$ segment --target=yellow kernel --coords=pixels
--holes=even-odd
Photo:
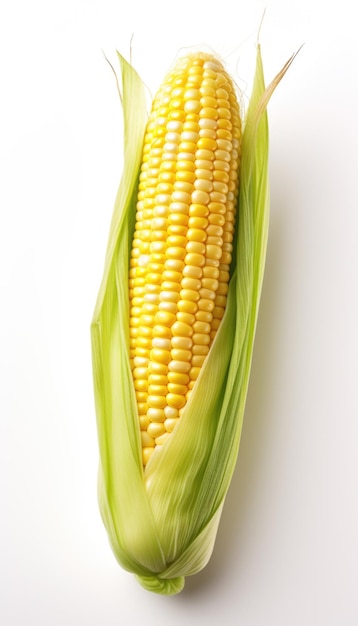
[[[138,402],[138,413],[141,415],[143,415],[147,413],[147,407],[146,403],[144,403],[140,402],[139,404]]]
[[[163,422],[165,418],[164,410],[160,408],[158,408],[150,407],[149,409],[148,407],[147,415],[148,421],[155,422]]]
[[[219,281],[215,279],[211,278],[203,278],[201,282],[202,286],[202,288],[207,289],[211,291],[217,292],[219,288]],[[217,268],[213,268],[211,269],[215,269]]]
[[[207,83],[207,79],[202,79],[200,88],[200,92],[202,96],[216,97],[216,89],[211,86],[210,87]],[[211,81],[214,83],[215,85],[215,81]]]
[[[197,115],[193,114],[188,114],[184,123],[183,127],[183,131],[186,132],[197,132],[199,131],[199,127],[197,123]]]
[[[193,347],[192,351],[193,355],[207,355],[209,351],[209,346],[197,344],[198,345],[193,346]]]
[[[159,298],[158,293],[152,292],[150,293],[146,293],[144,297],[144,300],[147,302],[154,303],[158,303]]]
[[[179,283],[181,279],[181,273],[173,270],[167,269],[165,269],[162,274],[163,281],[169,281],[173,284],[174,283]]]
[[[224,296],[226,296],[228,292],[228,284],[226,283],[220,283],[217,290],[217,295]]]
[[[179,336],[190,337],[193,333],[192,327],[187,324],[178,321],[173,324],[172,329],[173,336]]]
[[[198,254],[205,255],[206,249],[206,248],[205,244],[200,242],[194,241],[189,241],[186,246],[186,249],[187,253],[193,253]]]
[[[182,128],[182,123],[179,121],[169,121],[168,123],[167,121],[167,126],[168,130],[176,132],[180,132]]]
[[[200,168],[197,166],[196,173],[197,179],[200,180],[205,179],[203,180],[212,181],[214,178],[214,173],[211,168]],[[196,182],[195,180],[194,184],[194,186]],[[197,165],[197,161],[196,160],[196,165]]]
[[[197,143],[199,149],[205,150],[212,151],[216,153],[217,149],[217,144],[215,139],[208,137],[200,137],[200,138]],[[199,157],[197,153],[196,154],[197,158],[202,158],[204,157]]]
[[[170,341],[170,337],[159,337],[157,336],[152,338],[152,347],[161,349],[166,350],[170,349],[171,342]]]
[[[187,100],[200,100],[201,96],[201,94],[199,89],[191,88],[184,91],[184,99]]]
[[[163,170],[170,173],[172,172],[174,173],[176,169],[176,163],[173,159],[172,161],[162,161],[160,168]]]
[[[148,366],[149,372],[154,374],[161,375],[159,374],[166,375],[168,371],[168,369],[167,364],[153,361],[151,361]]]
[[[173,223],[168,226],[168,231],[167,229],[168,235],[173,234],[185,236],[187,232],[188,228],[187,227],[188,218],[186,216],[182,216],[185,217],[185,221],[183,225],[183,223]]]
[[[204,178],[200,178],[198,177],[194,184],[195,190],[207,193],[210,193],[213,189],[213,184],[210,179]],[[192,196],[193,202],[199,202],[203,204],[205,204],[206,203],[201,201],[203,200],[194,200],[193,196],[195,195],[193,193]]]
[[[216,108],[217,104],[217,99],[214,97],[206,95],[201,97],[200,102],[203,107],[209,107]]]
[[[225,295],[217,295],[216,298],[215,302],[217,307],[220,307],[225,308],[227,299]]]
[[[186,254],[185,258],[185,262],[187,266],[192,266],[203,267],[205,264],[205,258],[203,254],[193,253],[194,252]],[[199,218],[194,218],[197,219],[201,219]]]
[[[222,142],[224,141],[219,139],[217,143],[218,147],[215,151],[215,157],[216,159],[229,162],[231,158],[230,152],[228,150],[219,148],[219,142],[220,140],[220,145],[223,145],[223,143],[230,144],[230,142]],[[230,147],[231,149],[231,144]]]
[[[158,374],[150,373],[149,376],[149,385],[155,384],[158,385],[166,385],[167,383],[167,379],[166,375],[162,374]]]
[[[142,414],[139,416],[139,420],[140,430],[142,431],[146,431],[148,426],[150,422],[148,417],[147,414]]]
[[[205,217],[209,215],[209,210],[207,206],[200,204],[193,203],[190,207],[189,212],[190,217],[201,218]],[[195,228],[195,226],[190,226],[190,228]],[[205,227],[207,224],[207,222],[205,222]]]
[[[232,138],[232,134],[230,131],[230,130],[220,128],[219,127],[217,131],[218,143],[218,147],[219,145],[219,141],[224,140],[226,140],[232,146],[231,142]]]
[[[137,403],[146,402],[147,400],[147,394],[146,392],[142,392],[136,391],[136,397]]]
[[[205,241],[207,237],[207,233],[203,230],[199,229],[190,228],[187,233],[187,239],[190,241],[205,242]]]
[[[190,370],[191,366],[190,362],[182,361],[177,361],[173,360],[169,363],[168,367],[170,372],[182,373],[183,374],[188,374]],[[148,405],[149,403],[149,397],[148,399]]]
[[[175,360],[184,361],[189,361],[191,358],[192,354],[190,350],[176,349],[172,349],[171,352],[172,358],[175,362]]]
[[[133,377],[136,379],[146,379],[148,376],[148,372],[146,367],[138,367],[133,370]]]
[[[151,383],[148,387],[148,394],[152,396],[158,395],[159,396],[166,395],[167,391],[167,386],[165,385],[151,385]]]
[[[195,278],[185,277],[181,280],[181,285],[183,289],[195,290],[199,290],[200,289],[202,285],[201,280]]]
[[[210,332],[211,328],[210,324],[206,322],[200,321],[198,321],[194,323],[193,327],[194,333],[199,333],[207,334]],[[195,334],[194,335],[195,338]]]
[[[208,192],[207,191],[203,191],[199,189],[195,189],[192,193],[191,197],[192,199],[192,203],[194,204],[198,204],[207,205],[210,201],[210,196]]]
[[[136,379],[134,382],[134,387],[136,391],[142,392],[147,390],[148,386],[148,380],[140,379]]]
[[[174,153],[178,151],[178,143],[174,142],[166,142],[164,145],[163,150],[164,150],[162,158],[165,158],[169,156],[170,159],[172,157],[166,154],[168,153]]]
[[[160,294],[160,301],[163,302],[172,302],[176,303],[179,299],[179,295],[180,294],[175,291],[162,291]]]
[[[173,314],[169,312],[163,311],[158,311],[155,316],[155,324],[164,327],[170,327],[176,320],[176,316]]]
[[[216,94],[217,98],[220,98],[228,100],[229,99],[229,95],[228,91],[221,87],[217,90]]]
[[[181,214],[186,215],[189,213],[189,203],[185,202],[179,201],[174,201],[170,203],[169,207],[169,211],[172,215],[172,213],[177,213]],[[168,224],[169,222],[169,215],[168,217]],[[190,203],[190,195],[189,197],[189,201]]]
[[[162,283],[162,290],[165,291],[169,291],[173,292],[181,290],[180,289],[180,283],[166,280],[165,279]],[[210,239],[218,239],[220,238],[215,238],[211,237]]]
[[[154,446],[150,446],[152,447],[144,447],[142,450],[142,458],[143,466],[146,466],[148,463],[154,451]]]
[[[196,146],[196,143],[198,139],[199,135],[197,132],[186,130],[181,133],[181,142],[189,142]]]
[[[192,357],[192,366],[195,367],[202,367],[203,364],[206,358],[206,355],[196,355]]]
[[[179,415],[179,410],[173,407],[166,406],[166,407],[164,410],[166,417],[166,419],[178,419]],[[189,376],[187,376],[188,380],[188,384],[190,384],[190,380]]]
[[[209,169],[207,168],[213,169],[214,164],[213,162],[215,158],[215,154],[213,150],[209,148],[202,145],[202,147],[198,147],[195,154],[195,161],[197,169],[201,169],[200,163],[201,165],[202,163],[203,169]],[[199,146],[199,141],[198,144]]]
[[[203,75],[203,79],[201,85],[201,89],[212,89],[216,94],[216,82],[215,80],[216,76],[215,72],[212,72],[209,68],[204,70]]]
[[[223,252],[221,247],[214,245],[207,245],[206,249],[206,253],[208,258],[220,260]]]
[[[154,439],[145,431],[141,431],[142,448],[143,447],[153,447],[154,445]]]
[[[199,310],[208,312],[212,312],[214,308],[214,303],[212,300],[204,299],[200,299],[197,304]]]
[[[183,395],[184,397],[188,390],[188,387],[185,385],[180,385],[172,383],[169,383],[168,386],[168,392],[171,393],[178,395]]]
[[[232,259],[232,255],[229,252],[223,251],[222,257],[221,258],[221,262],[226,265],[230,265]]]
[[[172,200],[175,202],[187,203],[186,204],[190,203],[190,193],[187,193],[189,192],[182,190],[178,189],[173,191],[172,196]]]
[[[191,326],[194,324],[195,320],[195,315],[186,308],[186,304],[191,304],[195,310],[196,312],[197,308],[197,307],[195,303],[188,301],[190,300],[184,301],[184,299],[181,303],[180,307],[182,309],[186,309],[179,311],[178,309],[177,318],[178,322],[182,322]],[[173,341],[174,337],[172,337],[172,345],[174,348],[173,344]],[[188,340],[191,341],[190,337],[187,337]],[[184,339],[184,337],[180,337],[180,339]],[[179,339],[178,336],[177,339]],[[183,347],[185,346],[180,346]]]
[[[214,160],[214,170],[217,170],[225,172],[230,172],[230,165],[228,162],[221,160]]]
[[[173,171],[161,171],[159,175],[159,180],[160,180],[173,184],[175,180],[175,172]]]
[[[166,350],[158,348],[153,348],[150,353],[150,356],[151,360],[164,364],[168,364],[170,360],[170,354],[169,350]]]
[[[169,433],[173,432],[174,429],[177,424],[178,424],[179,420],[178,418],[170,418],[170,417],[165,420],[164,424],[167,432]]]
[[[222,226],[215,224],[210,223],[206,230],[206,231],[209,236],[220,237],[223,235],[223,230]]]
[[[216,136],[217,136],[216,130],[208,128],[201,128],[199,132],[199,138],[208,138],[216,140]],[[205,147],[201,144],[198,144],[198,147],[203,148]],[[154,178],[153,184],[155,184],[155,180]]]
[[[173,213],[169,215],[168,220],[169,224],[172,225],[177,225],[186,226],[188,223],[188,219],[187,215],[180,213]]]
[[[218,136],[217,142],[219,151],[220,150],[225,150],[225,152],[229,152],[229,154],[232,150],[232,143],[230,135],[228,137],[227,132],[220,130],[217,134]]]
[[[213,185],[214,191],[214,192],[229,196],[228,195],[229,193],[229,189],[227,184],[223,182],[218,181],[214,181]]]
[[[215,295],[216,295],[214,291],[210,289],[202,288],[199,290],[199,294],[201,298],[208,299],[215,299]]]
[[[181,313],[189,314],[193,314],[196,313],[198,307],[197,306],[196,302],[188,300],[180,300],[178,303],[178,311]],[[179,312],[178,314],[177,313],[179,322]]]
[[[204,217],[190,217],[188,221],[188,224],[189,228],[204,229],[208,226],[208,221],[209,220]]]
[[[183,276],[192,278],[196,278],[200,279],[202,277],[203,271],[200,266],[186,265],[183,270]],[[198,231],[201,232],[203,231]]]
[[[197,290],[187,289],[182,289],[180,293],[180,296],[183,301],[187,301],[196,302],[199,300],[200,296],[198,291]]]
[[[215,108],[211,107],[203,107],[200,112],[199,114],[200,118],[207,118],[211,119],[216,120],[219,118],[219,113]],[[220,116],[223,117],[225,116]]]
[[[225,107],[219,107],[217,110],[218,117],[229,120],[231,116],[231,113],[229,109]]]
[[[148,283],[146,285],[145,292],[146,296],[148,294],[159,294],[160,292],[160,285]]]
[[[170,235],[167,240],[168,246],[168,251],[171,251],[172,248],[180,248],[185,247],[186,243],[186,239],[184,236],[176,235]],[[172,258],[176,258],[175,254],[170,252],[169,257],[169,258],[174,257]]]
[[[209,265],[208,265],[204,268],[203,269],[203,275],[205,278],[209,278],[216,279],[219,277],[219,270],[217,267],[213,267]]]
[[[201,105],[199,100],[187,100],[184,105],[184,109],[186,113],[199,113],[200,109],[201,109]]]
[[[190,378],[193,380],[197,380],[198,376],[199,376],[201,369],[200,367],[192,367],[190,371]]]
[[[181,171],[184,173],[191,173],[195,172],[195,166],[193,162],[193,161],[185,159],[178,158],[176,162],[176,166],[177,172]]]
[[[177,180],[186,182],[187,183],[192,183],[195,181],[196,177],[194,169],[190,170],[192,171],[185,170],[179,171],[176,172],[176,176]]]
[[[179,259],[184,259],[185,255],[185,248],[180,246],[172,246],[167,248],[166,253],[168,258]]]
[[[158,408],[163,409],[166,405],[166,400],[164,395],[160,396],[152,395],[154,396],[148,396],[147,401],[149,407]]]
[[[193,343],[191,338],[189,337],[172,337],[171,343],[173,349],[177,349],[190,350],[192,346]],[[194,317],[194,321],[195,321],[195,317],[194,316],[190,316],[190,317]]]
[[[179,409],[183,407],[185,405],[186,401],[185,397],[181,395],[170,393],[168,393],[166,397],[166,398],[168,405],[174,408]]]
[[[169,383],[184,385],[187,385],[189,382],[189,376],[184,372],[170,371],[168,374],[168,379]],[[164,411],[166,415],[166,411],[164,410]]]
[[[154,439],[155,439],[167,431],[163,422],[151,422],[148,427],[147,431],[148,435]]]
[[[183,261],[183,260],[175,258],[167,258],[165,264],[165,271],[174,271],[176,272],[181,273],[185,265]]]

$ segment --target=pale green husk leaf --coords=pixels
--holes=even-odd
[[[122,99],[125,131],[124,144],[124,170],[114,209],[103,276],[91,327],[94,382],[100,456],[99,477],[99,495],[100,509],[113,551],[122,566],[135,574],[143,586],[158,593],[173,594],[182,590],[185,576],[192,575],[204,567],[212,552],[222,509],[237,459],[248,385],[265,259],[269,211],[268,166],[268,128],[266,108],[270,96],[292,60],[292,58],[266,90],[259,47],[254,82],[243,135],[239,202],[233,266],[225,315],[185,410],[174,432],[165,444],[153,455],[144,472],[142,468],[137,408],[129,360],[129,310],[128,287],[129,256],[135,219],[136,194],[146,119],[145,92],[144,85],[132,66],[119,55],[122,81]]]

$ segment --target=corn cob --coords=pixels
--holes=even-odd
[[[157,445],[161,445],[174,429],[189,397],[214,338],[224,312],[227,296],[238,188],[241,129],[239,106],[232,81],[219,61],[210,54],[195,53],[180,60],[167,77],[154,100],[145,136],[136,213],[136,223],[130,262],[130,354],[140,422],[144,467]]]
[[[265,258],[268,223],[268,128],[266,107],[272,93],[293,60],[294,55],[266,89],[259,47],[253,89],[241,139],[239,112],[233,84],[216,58],[203,54],[186,57],[168,77],[155,100],[145,135],[145,87],[134,69],[119,55],[122,73],[125,132],[123,174],[113,214],[103,278],[91,325],[94,383],[100,455],[99,478],[99,500],[101,513],[114,554],[124,568],[134,573],[144,588],[163,594],[179,593],[186,577],[203,569],[211,555],[224,502],[237,459],[246,399]]]

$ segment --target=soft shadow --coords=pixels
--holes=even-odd
[[[279,324],[280,295],[285,232],[284,213],[276,204],[276,212],[271,218],[264,283],[254,349],[254,354],[243,429],[238,460],[224,508],[213,554],[206,568],[198,574],[187,578],[185,587],[182,593],[174,598],[181,602],[190,601],[194,595],[211,595],[218,585],[224,583],[235,569],[235,578],[238,583],[243,573],[240,567],[241,558],[255,513],[252,506],[253,495],[263,477],[260,465],[260,461],[270,427],[267,409],[267,399],[274,383],[277,385],[277,380],[273,381],[275,346]]]

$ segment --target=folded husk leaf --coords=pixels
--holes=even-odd
[[[129,356],[129,307],[128,278],[130,251],[134,227],[137,189],[146,119],[145,87],[132,66],[120,55],[124,125],[124,168],[113,214],[103,276],[91,326],[94,384],[100,457],[98,486],[100,510],[115,555],[122,567],[134,573],[145,588],[163,594],[179,593],[184,585],[184,578],[201,570],[207,563],[212,552],[222,509],[237,459],[250,371],[265,260],[269,213],[268,162],[268,125],[266,107],[272,93],[292,61],[293,56],[266,90],[259,46],[253,89],[245,121],[242,145],[239,202],[231,277],[225,314],[190,398],[175,431],[163,446],[154,453],[144,472],[142,467],[139,422]]]

